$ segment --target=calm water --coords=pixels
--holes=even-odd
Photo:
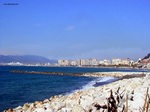
[[[27,102],[33,102],[46,99],[47,98],[49,98],[54,95],[65,94],[70,93],[76,90],[89,88],[94,86],[96,82],[100,82],[100,84],[104,84],[108,82],[114,81],[116,79],[110,78],[94,78],[86,77],[66,76],[46,75],[42,74],[21,74],[11,73],[10,70],[17,70],[36,71],[40,71],[59,72],[77,73],[86,72],[102,72],[107,71],[105,72],[118,71],[133,71],[133,70],[125,69],[102,68],[89,68],[69,67],[29,67],[19,66],[21,67],[13,66],[0,66],[0,112],[5,109],[12,108],[14,108]],[[134,70],[135,71],[140,71],[138,70]]]

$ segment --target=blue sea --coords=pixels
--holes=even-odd
[[[50,98],[51,96],[58,95],[62,94],[63,95],[69,94],[75,91],[79,90],[86,89],[112,82],[113,81],[118,80],[116,79],[111,77],[103,78],[85,77],[81,76],[60,76],[56,75],[36,74],[29,74],[13,73],[9,71],[14,70],[35,71],[42,71],[47,72],[45,71],[52,72],[56,72],[75,73],[96,72],[102,72],[123,71],[129,71],[133,72],[140,71],[144,71],[142,70],[123,69],[111,68],[91,68],[71,67],[39,67],[19,66],[0,66],[0,112],[6,109],[10,108],[14,108],[25,103],[30,103]]]

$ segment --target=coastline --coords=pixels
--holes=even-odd
[[[60,95],[58,96],[54,96],[49,99],[47,99],[43,101],[37,101],[33,103],[27,103],[22,106],[19,106],[14,109],[9,109],[6,111],[4,112],[22,112],[20,111],[27,112],[31,111],[36,112],[89,112],[90,109],[91,111],[92,112],[96,112],[96,110],[100,110],[98,109],[105,110],[101,107],[105,105],[105,108],[107,103],[106,97],[107,99],[110,95],[110,91],[112,90],[114,92],[112,93],[115,99],[117,98],[115,91],[117,91],[119,87],[120,89],[118,95],[124,94],[124,98],[120,99],[120,103],[116,104],[118,105],[117,108],[120,111],[122,109],[126,102],[125,101],[126,97],[125,96],[127,94],[127,92],[129,97],[133,96],[138,99],[137,97],[141,97],[139,102],[135,100],[136,101],[132,102],[130,101],[131,97],[129,100],[129,101],[131,104],[129,108],[127,109],[132,110],[134,110],[133,109],[138,111],[139,107],[142,108],[141,105],[143,106],[144,99],[146,91],[146,88],[149,87],[150,83],[150,73],[140,72],[114,72],[98,72],[94,73],[88,73],[84,74],[84,76],[103,77],[107,77],[111,75],[111,77],[118,77],[121,79],[120,80],[104,85],[87,90],[83,90],[64,96]],[[134,94],[136,95],[131,94],[133,90],[138,94]],[[140,103],[139,105],[135,107],[135,106],[137,102]]]

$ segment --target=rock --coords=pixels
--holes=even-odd
[[[44,105],[43,103],[43,107],[47,108],[51,108],[51,105],[49,103],[45,103]]]
[[[29,104],[27,103],[22,106],[24,107],[19,106],[15,109],[11,109],[7,110],[7,112],[12,112],[15,110],[15,112],[22,112],[20,111],[27,112],[101,112],[102,110],[103,109],[97,110],[97,108],[93,105],[95,104],[103,106],[108,104],[107,99],[108,98],[110,97],[110,90],[114,91],[113,92],[114,99],[116,99],[118,108],[119,110],[117,111],[121,111],[123,107],[126,103],[125,104],[126,98],[126,94],[128,94],[128,99],[129,111],[132,112],[133,112],[133,110],[138,112],[140,107],[141,108],[142,108],[144,104],[144,101],[147,87],[150,87],[150,74],[146,74],[148,75],[146,77],[138,78],[133,78],[120,80],[112,83],[101,86],[94,88],[82,91],[83,90],[77,91],[75,93],[64,96],[60,95],[58,96],[54,96],[49,99],[44,100],[43,102],[39,101],[40,102],[36,101],[35,103]],[[116,72],[112,73],[94,73],[95,76],[99,76],[101,75],[105,76],[109,76],[112,74],[112,76],[122,76],[132,74],[134,73],[119,73],[121,72],[114,73]],[[117,92],[118,88],[119,87],[120,87],[119,92]],[[92,74],[88,74],[86,75],[90,75]],[[134,93],[133,91],[134,89]],[[118,96],[119,94],[119,98]]]
[[[42,102],[44,103],[48,103],[51,102],[47,99],[46,99]]]
[[[17,106],[19,107],[15,108],[15,110],[22,110],[22,106]]]
[[[72,108],[72,112],[87,112],[80,106],[75,106]]]
[[[29,110],[27,109],[31,106],[29,105],[31,104],[25,103],[22,108],[24,111]]]
[[[7,112],[14,112],[13,109],[10,108],[10,110],[9,108]]]
[[[95,103],[92,101],[94,101],[93,97],[88,95],[84,96],[81,96],[80,101],[80,106],[82,106],[85,110],[89,110],[89,107],[93,104],[91,103]]]
[[[69,99],[65,101],[66,105],[66,107],[70,108],[78,104],[78,101],[74,100],[71,100]]]
[[[35,105],[36,104],[32,103],[29,108],[28,108],[26,112],[31,112],[35,107]]]
[[[32,112],[45,112],[46,110],[42,108],[37,108]]]
[[[57,111],[58,110],[66,106],[65,105],[63,102],[52,102],[51,104],[51,108]]]
[[[72,108],[63,108],[62,107],[61,112],[72,112],[71,109]]]
[[[144,97],[142,93],[135,93],[134,96],[134,101],[130,101],[128,102],[130,109],[135,110],[137,110],[138,112],[139,108],[142,108],[144,104]]]
[[[150,73],[147,73],[145,77],[145,79],[150,79]]]

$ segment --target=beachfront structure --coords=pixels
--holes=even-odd
[[[99,63],[97,59],[81,59],[80,61],[80,65],[82,66],[86,66],[85,65],[87,66],[90,65],[95,66],[93,65],[98,65]]]
[[[123,59],[121,62],[122,65],[130,65],[131,61],[128,59]]]
[[[127,58],[128,59],[112,59],[112,65],[130,65],[134,63],[134,61]]]
[[[112,65],[118,65],[122,64],[122,60],[118,58],[119,59],[112,59]]]
[[[99,64],[97,59],[89,59],[89,65],[98,65]]]
[[[106,59],[102,60],[104,61],[99,61],[99,64],[102,65],[111,65],[111,61]]]
[[[77,66],[78,65],[76,60],[72,60],[74,61],[70,61],[70,65],[73,66]]]
[[[72,60],[58,60],[58,64],[61,66],[90,66],[105,65],[107,66],[112,65],[129,65],[129,66],[133,64],[135,62],[132,60],[127,59],[129,58],[125,59],[121,59],[117,58],[119,59],[114,59],[110,60],[106,59],[100,61],[96,59],[86,59]]]
[[[70,65],[70,61],[68,60],[58,60],[58,64],[61,66],[69,66]]]

